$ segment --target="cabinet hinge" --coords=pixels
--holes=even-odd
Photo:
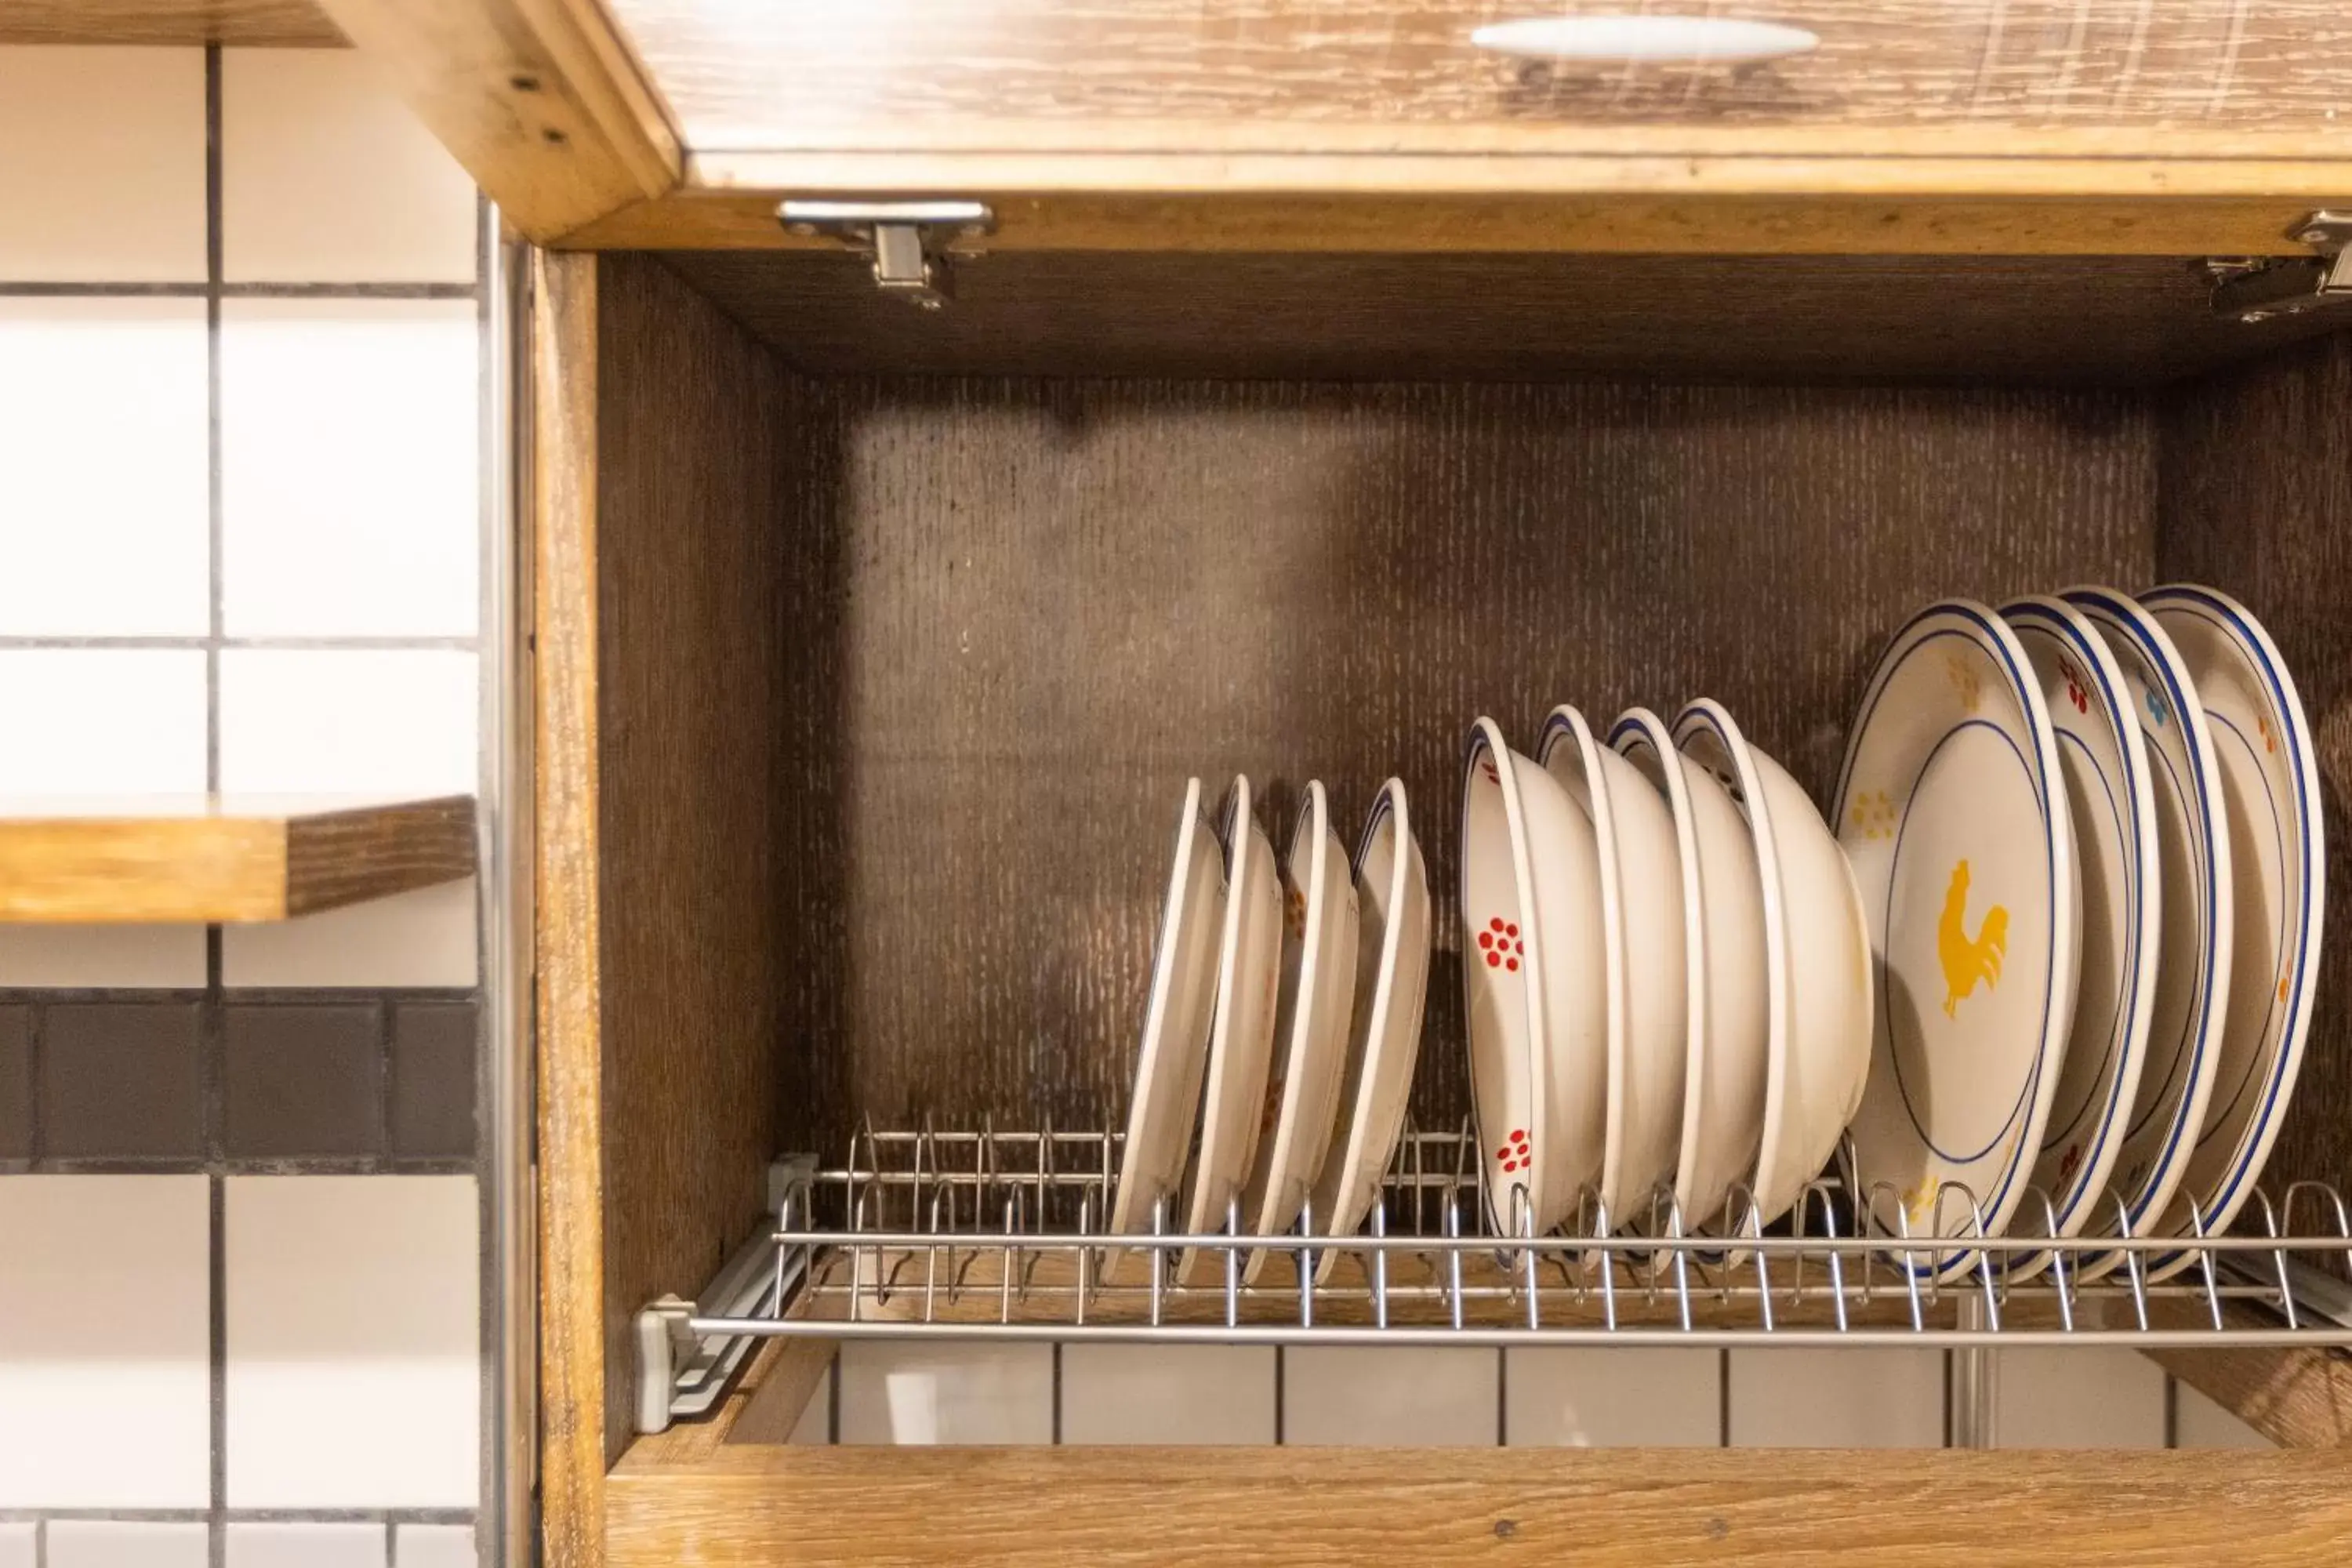
[[[877,287],[926,310],[940,310],[952,295],[949,247],[965,256],[979,254],[971,245],[993,230],[993,211],[984,203],[953,200],[877,202],[787,199],[779,205],[778,218],[786,230],[800,237],[829,237],[869,256]]]
[[[2289,228],[2286,237],[2313,249],[2311,257],[2210,258],[2201,264],[2212,279],[2211,308],[2221,318],[2252,324],[2330,305],[2352,304],[2352,210],[2323,209],[2306,215]]]

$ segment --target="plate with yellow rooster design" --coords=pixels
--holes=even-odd
[[[2141,603],[2170,636],[2192,679],[2211,735],[2229,832],[2234,952],[2215,1086],[2180,1188],[2154,1226],[2153,1234],[2175,1236],[2224,1231],[2248,1199],[2273,1145],[2301,1064],[2316,978],[2326,858],[2315,748],[2297,690],[2274,644],[2244,605],[2211,589],[2168,586],[2141,596]],[[2193,1255],[2175,1252],[2152,1258],[2148,1277],[2158,1280],[2186,1266]]]
[[[1835,798],[1837,828],[1862,897],[1877,979],[1871,1073],[1852,1128],[1855,1164],[1874,1228],[1896,1237],[1999,1236],[2024,1197],[2060,1076],[2077,984],[2079,912],[2074,843],[2054,731],[2031,662],[2014,633],[1985,605],[1958,599],[1928,607],[1898,631],[1874,672],[1851,737]],[[1966,1247],[1902,1250],[1909,1267],[1948,1277],[1975,1266],[1979,1253]]]

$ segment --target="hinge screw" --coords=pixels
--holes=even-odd
[[[2302,242],[2315,246],[2326,244],[2333,237],[2329,230],[2324,227],[2314,226],[2302,231],[2298,237]]]

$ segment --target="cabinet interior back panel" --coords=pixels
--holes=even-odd
[[[1862,684],[1883,641],[1909,612],[1939,595],[2000,597],[2091,579],[2143,587],[2154,572],[2155,416],[2144,397],[2111,391],[846,379],[804,383],[794,398],[782,596],[786,669],[740,721],[783,731],[782,1043],[778,1121],[786,1143],[838,1156],[853,1120],[1097,1127],[1123,1116],[1178,812],[1189,775],[1213,799],[1237,772],[1250,775],[1279,853],[1308,778],[1325,781],[1349,846],[1381,780],[1403,779],[1441,907],[1417,1115],[1448,1126],[1466,1110],[1454,898],[1459,767],[1469,721],[1490,713],[1526,748],[1552,704],[1572,700],[1601,723],[1634,702],[1661,710],[1712,695],[1816,792],[1830,783]]]

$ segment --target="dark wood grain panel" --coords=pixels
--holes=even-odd
[[[1386,0],[1374,4],[1300,4],[1296,0],[1019,0],[978,6],[870,9],[854,22],[828,0],[714,6],[701,0],[614,0],[614,9],[695,147],[1003,148],[1174,151],[1507,151],[1599,130],[1757,132],[1748,155],[1783,150],[1770,132],[1959,131],[1946,150],[2002,156],[2075,132],[2166,129],[2165,155],[2187,158],[2247,144],[2257,132],[2305,134],[2320,146],[2352,146],[2352,130],[2334,118],[2352,59],[2352,19],[2331,0],[1788,0],[1768,15],[1817,33],[1819,48],[1752,73],[1674,66],[1527,71],[1471,42],[1476,26],[1545,11],[1513,0]],[[1661,152],[1707,149],[1662,134],[1643,140]]]
[[[2306,1053],[2264,1184],[2275,1190],[2304,1177],[2352,1188],[2352,337],[2339,334],[2243,369],[2188,384],[2164,399],[2161,416],[2158,562],[2163,577],[2210,584],[2242,599],[2263,624],[2285,658],[2315,734],[2322,800],[2329,837],[2320,977]]]
[[[1611,373],[1747,379],[1913,379],[2146,384],[2203,370],[2324,331],[2326,323],[2289,318],[2253,327],[2214,320],[2205,280],[2186,260],[2159,257],[1474,255],[1005,252],[956,264],[957,302],[941,312],[919,312],[877,292],[864,260],[847,254],[715,251],[670,254],[668,262],[800,368],[822,373],[1171,375],[1322,379],[1536,379]]]
[[[313,0],[14,0],[0,8],[0,44],[64,44],[161,46],[215,43],[242,47],[338,47],[346,44],[342,34]]]
[[[824,968],[802,944],[809,931],[790,921],[794,858],[817,837],[794,820],[807,763],[792,741],[789,645],[807,632],[790,610],[787,584],[824,580],[799,559],[785,501],[796,406],[782,368],[670,272],[645,258],[608,258],[598,272],[596,605],[604,1130],[604,1446],[616,1458],[630,1429],[631,1315],[657,1294],[698,1289],[760,1217],[776,1133],[782,999]]]
[[[1490,711],[1527,743],[1550,704],[1570,699],[1603,719],[1623,705],[1718,697],[1811,787],[1827,787],[1869,664],[1900,617],[1939,595],[2003,595],[2089,578],[2144,585],[2153,566],[2153,431],[2143,400],[2121,394],[1613,384],[1522,385],[855,380],[822,384],[796,441],[786,678],[763,703],[798,771],[785,782],[790,942],[782,1018],[790,1069],[778,1122],[791,1142],[837,1151],[855,1114],[949,1125],[1037,1118],[1091,1127],[1123,1113],[1174,817],[1189,773],[1217,791],[1238,770],[1266,784],[1265,825],[1282,835],[1304,779],[1325,779],[1349,838],[1381,779],[1401,775],[1417,811],[1449,931],[1459,748],[1471,718]],[[1455,957],[1436,963],[1417,1112],[1447,1125],[1465,1110]]]

